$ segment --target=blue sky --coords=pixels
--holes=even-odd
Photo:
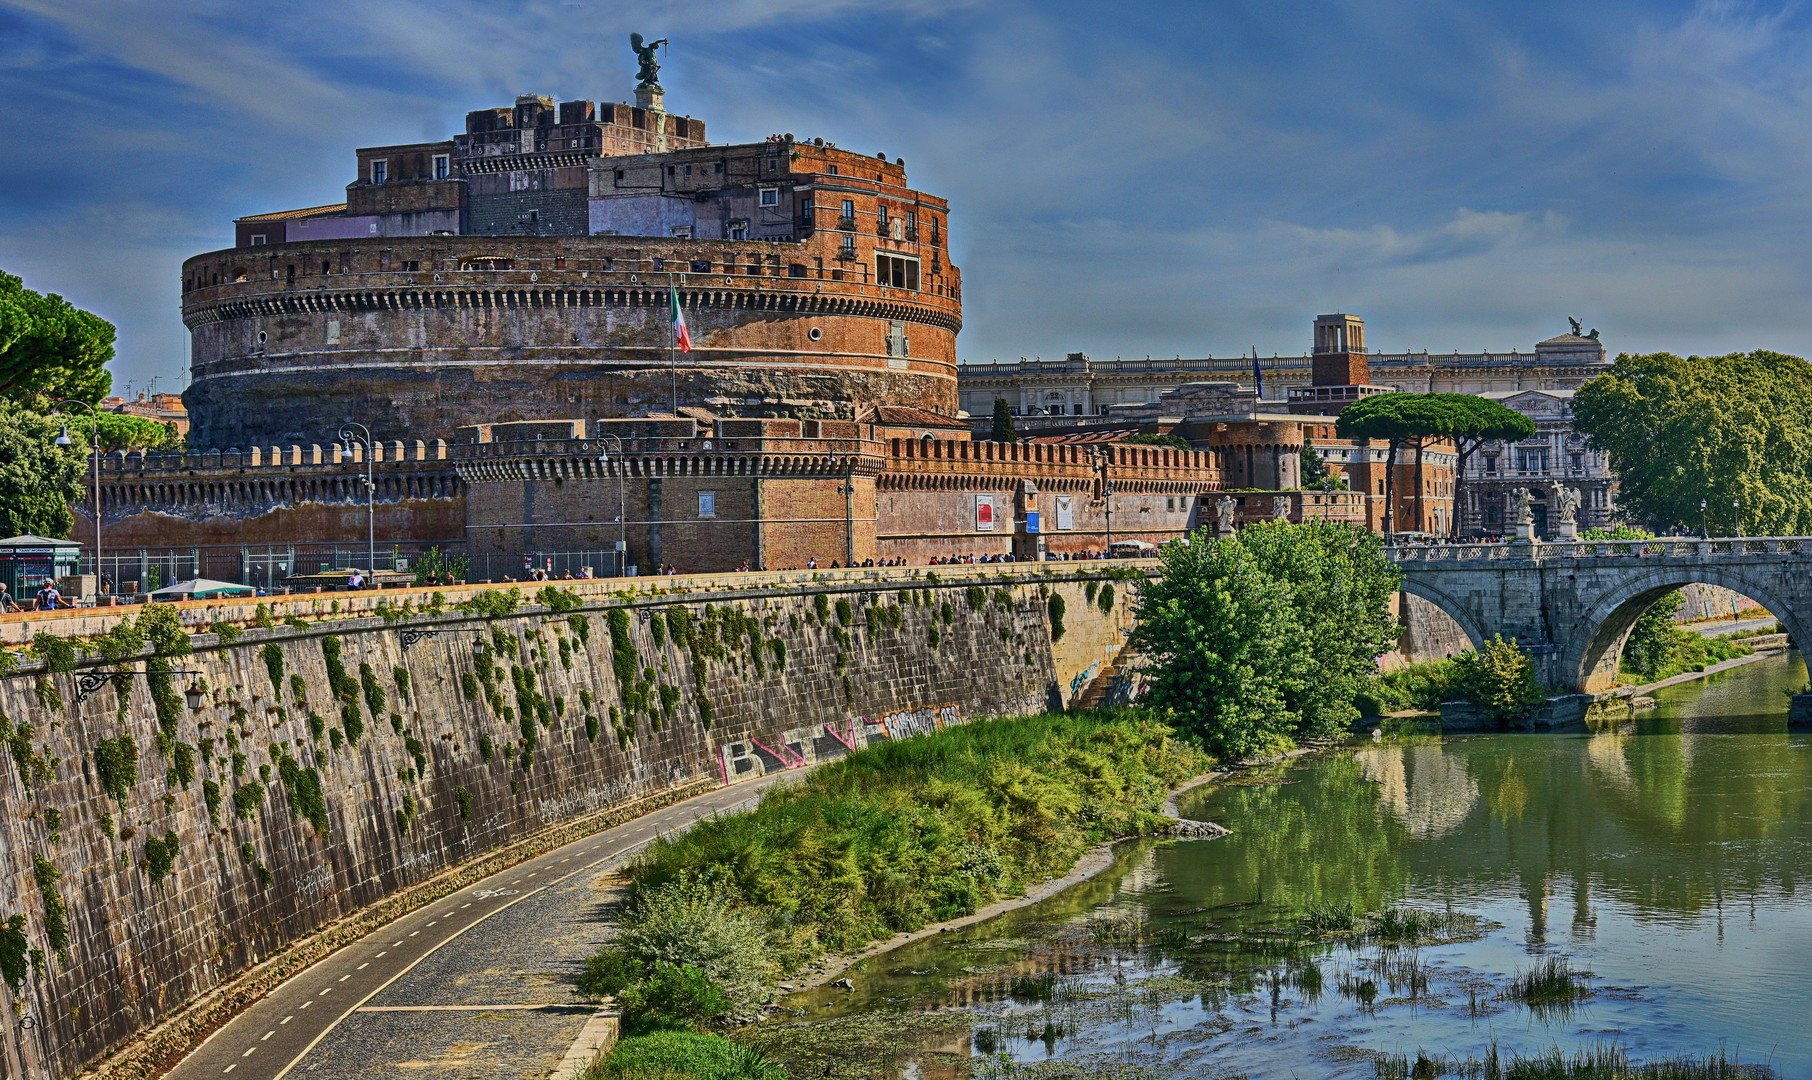
[[[960,355],[972,361],[1084,351],[1096,357],[1303,351],[1314,314],[1343,309],[1364,315],[1374,348],[1523,350],[1579,315],[1616,351],[1812,350],[1812,233],[1806,177],[1812,172],[1812,14],[1803,8],[1732,3],[1211,2],[1122,4],[930,0],[654,0],[633,4],[448,0],[313,0],[300,4],[0,0],[0,96],[8,129],[0,166],[0,267],[111,318],[121,328],[116,388],[182,385],[187,341],[177,313],[180,260],[228,244],[233,216],[342,200],[357,146],[449,136],[469,109],[505,104],[519,91],[621,101],[634,82],[628,32],[673,38],[662,76],[671,110],[706,118],[713,140],[744,141],[784,130],[906,159],[913,184],[952,199],[950,234],[967,285]]]

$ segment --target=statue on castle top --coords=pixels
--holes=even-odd
[[[630,43],[638,58],[639,66],[637,90],[647,90],[658,91],[662,89],[658,83],[657,78],[660,65],[657,59],[657,50],[668,43],[667,39],[661,39],[644,44],[644,40],[641,34],[633,32],[630,36]]]
[[[1571,327],[1571,333],[1575,336],[1583,336],[1584,331],[1581,320],[1568,315],[1567,320]]]
[[[1232,534],[1234,524],[1235,502],[1231,497],[1223,495],[1215,504],[1217,530],[1217,536],[1223,536]]]

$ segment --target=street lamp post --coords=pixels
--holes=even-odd
[[[1740,538],[1743,536],[1740,517],[1740,497],[1733,499],[1732,503],[1733,511],[1733,519],[1734,533],[1735,537]]]
[[[353,460],[353,453],[350,445],[354,436],[354,429],[361,433],[366,467],[364,483],[368,498],[368,565],[367,572],[375,586],[375,487],[373,469],[374,447],[369,429],[363,425],[355,422],[346,422],[337,434],[342,443],[340,458],[342,462]]]
[[[613,434],[605,434],[600,437],[615,443],[619,461],[618,477],[619,481],[619,539],[617,553],[616,578],[625,576],[627,555],[626,538],[626,473],[627,465],[626,454],[621,439]],[[608,464],[609,458],[608,453],[600,453],[598,460],[601,464]]]
[[[1706,499],[1702,498],[1700,502],[1700,506],[1702,521],[1702,539],[1709,539],[1708,522],[1708,504]]]
[[[101,489],[98,432],[98,414],[92,404],[73,399],[66,399],[57,402],[52,409],[62,410],[65,405],[77,405],[87,410],[91,417],[91,449],[94,484],[94,514],[93,518],[94,536],[94,562],[97,599],[103,575],[102,564],[101,523]],[[62,446],[73,446],[65,421],[55,444]]]

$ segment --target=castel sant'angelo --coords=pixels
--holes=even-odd
[[[104,463],[103,516],[111,549],[194,547],[243,560],[252,546],[364,540],[366,454],[372,457],[378,535],[386,544],[462,546],[472,553],[600,550],[626,540],[629,563],[703,570],[964,555],[1100,551],[1111,538],[1160,542],[1193,527],[1275,516],[1378,520],[1384,450],[1333,439],[1332,416],[1209,386],[1223,414],[1191,417],[1188,451],[1097,440],[978,442],[956,406],[963,280],[952,260],[950,204],[909,185],[905,161],[784,134],[746,143],[709,144],[704,121],[666,111],[654,50],[639,43],[635,105],[523,95],[512,106],[468,112],[464,132],[448,140],[360,149],[344,203],[238,218],[233,245],[182,264],[182,313],[192,335],[191,452],[180,456],[111,455]],[[1350,482],[1353,491],[1296,491],[1305,436]],[[1367,393],[1363,348],[1332,345],[1328,367],[1346,401]],[[350,423],[370,431],[344,458],[333,439]],[[203,560],[204,572],[231,577],[234,568]],[[675,348],[681,321],[691,346]]]

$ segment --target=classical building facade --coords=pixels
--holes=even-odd
[[[1468,461],[1459,515],[1463,536],[1499,536],[1514,532],[1515,522],[1512,500],[1518,491],[1528,491],[1537,535],[1551,535],[1560,518],[1554,495],[1558,488],[1570,488],[1580,495],[1575,521],[1579,530],[1611,526],[1616,510],[1617,480],[1603,454],[1591,448],[1586,437],[1573,429],[1572,390],[1527,390],[1519,392],[1494,392],[1485,395],[1531,418],[1538,429],[1532,438],[1515,443],[1486,443]]]
[[[1254,360],[1249,356],[1101,361],[1074,352],[1062,361],[1020,361],[1016,363],[964,363],[959,369],[959,405],[973,417],[988,417],[996,398],[1005,398],[1016,415],[1077,417],[1103,415],[1115,404],[1154,404],[1167,392],[1189,383],[1228,382],[1255,389]],[[1371,383],[1394,391],[1486,393],[1575,389],[1610,366],[1598,339],[1570,333],[1538,342],[1529,354],[1513,349],[1507,353],[1371,353],[1366,356]],[[1262,358],[1258,363],[1267,399],[1285,400],[1291,390],[1312,385],[1317,352],[1299,356]],[[1349,345],[1362,350],[1363,334]]]

